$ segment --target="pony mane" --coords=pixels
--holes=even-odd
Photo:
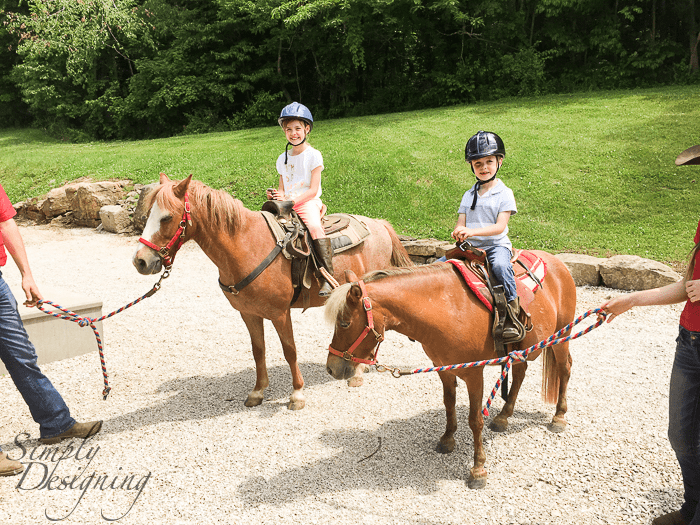
[[[188,189],[188,197],[192,207],[192,212],[197,214],[200,220],[205,220],[214,230],[225,230],[233,232],[240,219],[242,203],[224,191],[214,189],[197,180],[191,180]],[[161,186],[149,195],[146,205],[149,209],[155,201],[162,210],[182,210],[182,205],[179,199],[173,194],[173,187],[180,181],[172,181]]]
[[[417,274],[425,274],[443,272],[452,268],[452,264],[430,264],[426,265],[399,267],[394,267],[387,269],[377,270],[364,275],[362,279],[365,283],[369,283],[381,280],[385,278]],[[334,324],[345,311],[347,304],[347,295],[352,283],[346,283],[333,290],[328,298],[325,305],[324,312],[324,317],[327,323]]]

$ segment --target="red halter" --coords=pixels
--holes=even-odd
[[[190,210],[190,205],[187,192],[184,196],[184,209],[183,216],[180,222],[178,229],[168,244],[164,247],[160,247],[142,237],[138,238],[140,242],[156,251],[164,261],[166,270],[172,266],[176,254],[184,242],[185,232],[187,224],[192,225]],[[174,249],[171,256],[170,252],[174,245]]]
[[[384,340],[384,336],[378,333],[374,328],[374,323],[373,319],[372,306],[366,290],[364,282],[361,279],[358,283],[360,287],[362,294],[361,300],[367,316],[367,325],[363,331],[351,347],[346,352],[341,352],[329,346],[329,352],[346,360],[349,361],[371,365],[375,365],[377,361],[377,356],[380,343]],[[376,349],[373,356],[370,352],[370,359],[363,359],[353,356],[354,351],[363,341],[371,330],[376,338]]]

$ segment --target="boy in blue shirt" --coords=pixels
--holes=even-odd
[[[524,331],[518,328],[513,320],[518,318],[520,308],[511,261],[512,255],[512,246],[508,236],[508,223],[511,215],[517,213],[516,204],[512,190],[496,177],[505,157],[504,143],[498,135],[492,132],[478,131],[466,144],[465,157],[477,179],[473,187],[464,194],[458,212],[458,220],[451,237],[460,242],[468,240],[471,245],[485,252],[489,262],[492,277],[504,287],[508,312],[503,333],[503,343],[518,342],[524,338]]]

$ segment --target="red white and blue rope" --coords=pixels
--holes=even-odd
[[[401,371],[399,375],[408,375],[427,372],[444,371],[475,367],[497,365],[503,365],[503,370],[490,395],[482,412],[484,416],[488,416],[491,403],[495,397],[501,385],[506,379],[508,373],[514,361],[524,362],[531,352],[551,346],[567,342],[582,336],[604,323],[606,315],[603,310],[599,308],[595,308],[588,311],[548,338],[524,350],[518,350],[511,352],[506,356],[499,358],[459,364],[425,368],[419,368],[408,371]],[[590,315],[599,313],[603,316],[596,323],[575,334],[564,337],[561,336]]]
[[[160,281],[168,275],[164,274],[155,286],[144,295],[132,302],[108,314],[98,318],[83,317],[51,301],[43,300],[37,302],[37,308],[47,314],[60,319],[69,320],[76,323],[81,327],[90,326],[92,329],[96,338],[104,382],[103,399],[106,400],[111,390],[108,380],[108,376],[101,337],[95,324],[109,318],[140,302],[144,299],[154,294],[160,287]],[[50,305],[58,310],[62,311],[65,315],[44,309],[41,305]]]

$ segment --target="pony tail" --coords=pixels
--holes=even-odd
[[[700,250],[700,243],[699,241],[691,251],[689,257],[689,261],[688,268],[686,274],[686,280],[691,280],[694,272],[696,256]]]

